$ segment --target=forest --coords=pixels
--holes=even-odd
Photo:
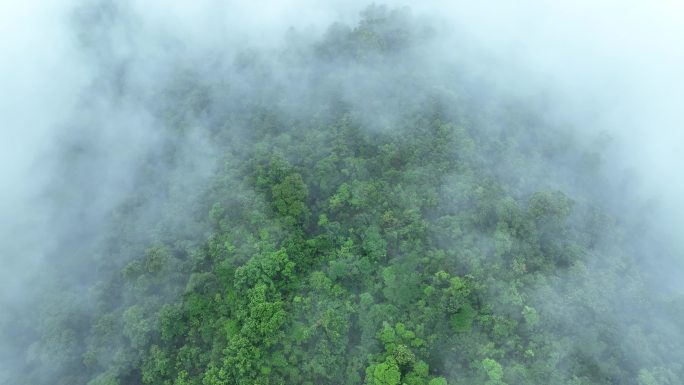
[[[3,379],[5,384],[98,385],[525,385],[680,384],[684,376],[683,325],[684,298],[658,289],[658,276],[647,268],[650,255],[675,253],[644,225],[626,215],[616,199],[635,207],[641,204],[610,181],[600,142],[582,140],[572,126],[546,117],[547,96],[521,99],[460,67],[459,55],[444,61],[429,53],[440,47],[438,28],[404,9],[370,5],[355,24],[334,23],[319,37],[283,30],[283,43],[273,49],[219,50],[201,57],[165,63],[161,78],[143,83],[125,63],[110,63],[103,40],[119,15],[114,7],[81,12],[82,45],[104,68],[89,93],[107,95],[113,105],[142,104],[157,128],[154,145],[137,158],[124,195],[92,226],[88,206],[60,212],[54,232],[61,234],[45,269],[56,273],[42,279],[36,294],[0,319],[1,337],[12,352],[1,357],[12,369]],[[91,160],[94,121],[84,114],[69,125],[73,134],[62,142],[54,168],[69,185],[57,184],[50,198],[60,207],[96,200],[97,183],[104,170]],[[85,97],[83,110],[98,108]],[[83,220],[78,230],[66,224]]]

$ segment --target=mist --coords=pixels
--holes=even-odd
[[[58,0],[0,4],[1,83],[0,190],[0,330],[0,383],[118,384],[157,383],[191,384],[278,383],[281,379],[344,383],[329,378],[302,357],[335,354],[350,361],[334,375],[349,383],[400,383],[388,374],[395,368],[403,383],[598,383],[675,384],[681,373],[682,333],[684,181],[678,168],[683,164],[684,47],[678,44],[683,6],[674,2],[618,1],[423,2],[309,1],[99,1]],[[286,314],[272,337],[248,334],[250,319],[260,319],[250,300],[257,297]],[[452,141],[443,161],[419,160],[419,148],[432,134],[430,123]],[[462,304],[443,315],[401,315],[437,302],[434,292],[458,297]],[[528,346],[520,359],[501,335],[507,326]],[[525,237],[538,241],[542,255],[559,260],[552,266],[521,256],[536,253]],[[238,348],[246,341],[271,359],[267,366]],[[556,357],[551,375],[532,361],[535,354]],[[191,310],[201,297],[228,305],[205,305],[203,317]],[[472,335],[465,336],[459,320],[472,318]],[[532,336],[542,331],[557,338],[552,344]],[[395,200],[376,207],[371,201],[384,194]],[[259,374],[250,380],[240,378],[251,364]],[[472,210],[483,217],[449,221]],[[535,206],[547,214],[532,227]],[[317,376],[286,374],[289,366]],[[192,325],[170,333],[169,323]],[[158,363],[178,359],[174,370]],[[352,137],[358,149],[343,147]],[[504,265],[520,277],[498,271]]]

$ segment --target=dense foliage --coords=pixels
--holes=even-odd
[[[543,120],[537,106],[497,94],[497,90],[452,68],[440,70],[425,53],[434,39],[431,29],[404,12],[371,7],[357,26],[335,25],[315,44],[293,36],[274,59],[253,51],[239,52],[217,78],[184,67],[154,95],[153,113],[163,126],[167,141],[143,160],[134,181],[135,189],[110,216],[106,239],[85,250],[70,246],[74,256],[54,257],[55,270],[81,276],[77,288],[69,277],[58,278],[29,314],[4,327],[17,331],[14,343],[28,348],[16,359],[22,373],[13,384],[166,385],[306,384],[426,385],[489,384],[677,384],[684,360],[676,343],[680,326],[651,324],[648,315],[672,312],[683,307],[668,299],[649,296],[650,279],[640,269],[631,226],[621,223],[602,196],[600,156],[574,140],[571,134]],[[195,152],[203,152],[208,176],[196,179],[185,171]],[[212,150],[188,146],[188,138],[200,131]],[[159,215],[140,219],[152,205]]]

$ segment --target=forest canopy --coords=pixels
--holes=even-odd
[[[1,336],[13,353],[0,358],[14,368],[0,379],[8,384],[161,385],[346,384],[351,385],[678,384],[684,376],[681,316],[684,312],[683,298],[652,291],[658,279],[643,267],[644,251],[637,239],[651,236],[641,225],[625,219],[606,192],[616,189],[607,180],[600,147],[579,139],[573,129],[548,119],[543,107],[554,100],[522,99],[469,72],[457,55],[437,55],[432,51],[444,48],[438,27],[406,10],[374,5],[363,10],[357,24],[334,23],[319,37],[283,30],[283,43],[275,49],[225,48],[181,60],[161,60],[158,79],[145,78],[158,70],[138,72],[129,57],[116,61],[105,45],[120,23],[136,28],[135,20],[111,2],[83,8],[74,19],[82,30],[81,43],[102,69],[88,93],[107,99],[116,109],[129,103],[145,109],[144,121],[155,127],[153,144],[133,159],[122,198],[103,212],[96,226],[75,231],[68,226],[54,229],[62,236],[46,263],[52,272],[35,298],[0,322]],[[107,172],[91,160],[94,121],[85,114],[74,118],[55,167],[72,185],[55,189],[52,199],[61,206],[94,201],[98,176]],[[61,212],[58,223],[89,217],[76,209]],[[98,102],[85,95],[82,109],[96,111]],[[650,253],[672,252],[664,247]]]

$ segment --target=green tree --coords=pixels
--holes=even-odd
[[[396,385],[400,384],[401,378],[401,373],[398,364],[392,358],[388,358],[388,359],[381,363],[374,366],[372,372],[372,385]]]

